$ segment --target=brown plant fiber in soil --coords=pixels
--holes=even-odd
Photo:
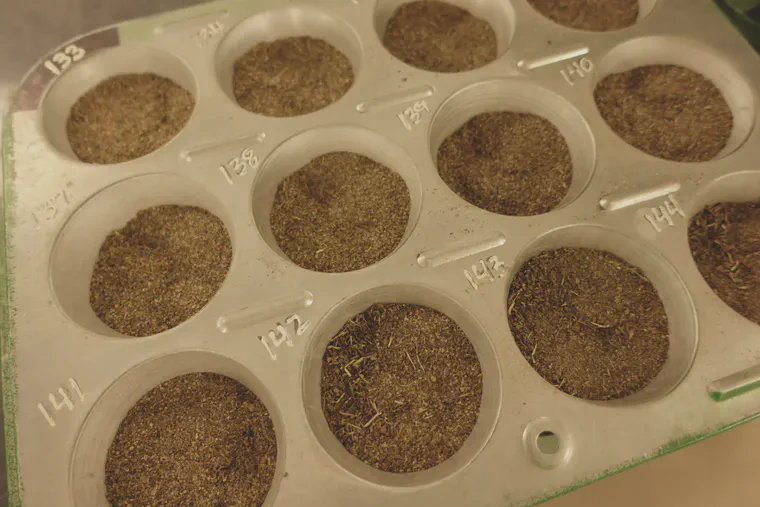
[[[316,158],[281,182],[276,192],[270,215],[271,228],[276,241],[288,258],[301,267],[316,271],[333,273],[357,270],[378,262],[396,249],[405,233],[410,213],[410,194],[402,177],[386,167],[364,156],[347,152],[332,152]]]
[[[425,70],[445,73],[460,72],[479,68],[495,60],[498,56],[496,36],[491,26],[486,20],[480,19],[463,9],[447,3],[435,0],[423,0],[405,3],[396,10],[389,21],[383,36],[383,44],[393,56],[410,65]]]
[[[562,25],[576,29],[592,31],[609,31],[627,27],[636,23],[639,12],[639,0],[527,0],[531,5],[544,16]]]
[[[719,203],[705,207],[691,219],[689,230],[689,242],[692,254],[699,270],[707,283],[718,296],[734,310],[756,324],[760,324],[760,202],[747,202],[743,203]]]
[[[699,74],[683,67],[672,65],[650,65],[607,76],[594,89],[595,101],[601,115],[615,133],[628,143],[651,155],[668,160],[684,162],[697,162],[711,160],[725,147],[733,129],[733,115],[721,92],[711,81]]]
[[[191,93],[169,79],[151,73],[116,75],[101,82],[81,96],[72,107],[66,125],[67,136],[72,149],[78,158],[85,162],[97,164],[114,164],[138,158],[154,151],[173,139],[187,122],[194,108],[195,100]]]
[[[137,337],[152,335],[173,328],[193,316],[217,293],[227,274],[232,256],[231,240],[224,225],[219,218],[200,208],[191,206],[163,205],[142,210],[122,228],[109,234],[101,246],[90,282],[90,303],[97,316],[111,328],[125,335]]]
[[[425,470],[441,463],[453,455],[464,443],[477,421],[482,395],[482,376],[480,364],[473,346],[455,322],[440,312],[426,307],[394,303],[374,305],[350,319],[330,341],[324,354],[321,375],[322,407],[331,430],[349,452],[365,463],[386,472],[405,473]]]
[[[522,216],[542,214],[554,209],[567,194],[572,178],[572,163],[568,145],[559,130],[548,120],[533,114],[509,112],[490,112],[477,115],[472,118],[443,142],[438,150],[437,159],[438,170],[445,183],[461,197],[477,207],[499,214]]]
[[[639,269],[608,252],[583,248],[561,248],[543,252],[529,259],[520,269],[510,285],[508,300],[508,318],[511,331],[520,350],[531,366],[546,380],[565,393],[591,400],[608,400],[622,398],[639,391],[649,384],[661,370],[668,356],[669,342],[668,322],[664,307],[653,285]]]
[[[233,76],[233,91],[239,105],[248,111],[272,117],[286,117],[302,115],[319,110],[335,102],[345,94],[353,84],[354,74],[350,61],[343,53],[321,39],[305,36],[285,38],[257,44],[235,62]]]
[[[220,506],[253,507],[262,505],[272,483],[277,455],[277,443],[272,419],[263,403],[246,387],[232,379],[215,373],[191,373],[163,382],[145,395],[131,408],[122,422],[108,451],[105,465],[106,495],[109,504],[114,507],[161,506]]]

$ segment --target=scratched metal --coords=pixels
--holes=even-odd
[[[82,37],[53,50],[27,76],[8,119],[5,184],[12,323],[3,353],[12,505],[103,507],[105,452],[124,414],[141,395],[163,380],[192,371],[217,371],[243,381],[265,402],[274,418],[279,447],[275,481],[267,505],[520,505],[535,502],[752,418],[760,413],[760,329],[722,304],[702,279],[687,249],[688,219],[707,202],[760,198],[760,129],[757,124],[760,59],[710,2],[679,0],[642,1],[642,19],[633,27],[610,33],[589,33],[560,27],[541,17],[523,0],[457,1],[493,23],[499,42],[499,59],[479,70],[458,74],[436,74],[411,68],[388,55],[377,34],[401,0],[245,1],[229,0],[114,26]],[[410,475],[385,474],[356,461],[333,438],[321,414],[318,382],[321,357],[327,340],[350,316],[377,301],[419,302],[442,310],[460,323],[476,346],[485,374],[480,421],[461,451],[438,467]],[[519,264],[539,250],[563,246],[592,246],[612,251],[641,267],[655,283],[668,311],[672,340],[671,355],[661,374],[644,391],[615,403],[591,403],[561,393],[536,374],[517,349],[507,324],[506,289]],[[219,294],[196,317],[161,335],[135,339],[119,337],[96,318],[86,299],[90,273],[102,239],[143,207],[169,203],[200,204],[223,219],[232,237],[235,258]],[[351,150],[374,158],[402,174],[412,194],[412,216],[403,244],[381,263],[350,274],[321,274],[294,267],[275,246],[267,219],[278,181],[310,159],[331,150]],[[572,187],[559,208],[539,217],[505,217],[474,208],[455,195],[439,178],[433,157],[441,141],[475,113],[497,108],[533,112],[552,120],[567,138],[575,167]],[[627,145],[606,126],[593,103],[592,88],[605,74],[649,63],[683,64],[709,77],[721,88],[734,112],[735,129],[723,156],[706,163],[676,163],[653,158]],[[76,98],[104,77],[126,72],[152,71],[176,80],[195,94],[198,103],[186,128],[167,145],[144,158],[106,168],[76,161],[63,133],[66,116]],[[240,109],[231,97],[231,64],[246,48],[264,39],[307,34],[323,38],[344,52],[354,64],[356,83],[340,101],[314,114],[288,119],[260,117]],[[555,454],[542,454],[536,440],[544,430],[557,434],[560,444]]]

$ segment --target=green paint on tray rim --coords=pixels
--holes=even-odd
[[[736,422],[715,429],[675,438],[657,449],[652,454],[613,466],[595,475],[575,482],[569,485],[549,493],[538,495],[521,504],[521,507],[532,507],[561,496],[605,478],[613,476],[647,462],[666,455],[706,439],[730,430],[760,417],[759,413]]]
[[[14,192],[15,160],[14,156],[12,114],[7,114],[4,119],[2,131],[2,152],[3,158],[2,171],[2,193],[0,197],[0,351],[2,355],[2,394],[4,441],[5,441],[6,475],[9,507],[21,507],[22,485],[19,467],[16,420],[16,396],[17,390],[16,381],[14,328],[15,308],[13,301],[12,266],[10,256],[11,231],[14,218],[13,213],[15,198]]]

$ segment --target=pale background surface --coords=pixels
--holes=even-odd
[[[594,484],[544,504],[548,507],[594,507],[598,506],[633,507],[724,507],[760,507],[760,421],[755,421],[727,433]],[[7,106],[12,88],[39,57],[68,39],[101,26],[136,17],[144,16],[202,2],[196,0],[0,0],[0,112]],[[760,393],[751,393],[756,398],[760,409]],[[5,495],[0,493],[0,504],[5,504]]]

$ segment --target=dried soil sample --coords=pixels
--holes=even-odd
[[[622,398],[643,389],[661,370],[668,356],[669,342],[668,322],[664,307],[653,285],[639,269],[608,252],[583,248],[561,248],[537,254],[525,263],[512,281],[508,298],[508,318],[511,331],[521,352],[535,370],[546,380],[565,393],[591,400],[608,400]]]
[[[276,439],[272,420],[264,404],[243,385],[227,377],[212,373],[194,373],[173,378],[157,386],[140,399],[130,410],[122,422],[108,451],[105,466],[106,497],[111,506],[261,506],[272,484],[277,454]]]
[[[319,110],[335,102],[347,92],[354,82],[354,73],[350,62],[345,55],[323,40],[310,37],[291,37],[268,42],[263,42],[256,45],[234,63],[233,92],[239,105],[249,111],[267,116],[280,117],[298,116]]]
[[[90,283],[90,304],[100,319],[113,329],[128,336],[147,336],[171,329],[194,315],[216,294],[225,278],[231,262],[232,250],[230,238],[224,225],[219,218],[200,208],[189,206],[163,205],[142,210],[122,228],[108,235],[100,249]]]
[[[402,177],[386,167],[364,156],[347,152],[332,152],[316,158],[281,182],[276,193],[270,215],[270,221],[273,234],[282,251],[296,264],[310,270],[333,273],[357,270],[378,262],[396,249],[405,233],[410,213],[410,194]]]
[[[733,115],[719,89],[709,80],[694,71],[676,65],[650,65],[607,76],[597,85],[594,94],[595,101],[602,116],[616,134],[635,147],[651,155],[669,160],[685,162],[698,162],[713,159],[725,147],[733,128]]]
[[[527,0],[531,5],[544,16],[559,24],[580,30],[599,31],[606,31],[624,28],[636,23],[639,13],[639,0]]]
[[[106,79],[80,97],[71,109],[66,127],[68,139],[76,156],[86,163],[113,164],[128,161],[151,153],[174,138],[187,122],[196,103],[192,94],[171,80],[151,73],[119,75]]]
[[[437,160],[438,170],[445,183],[460,196],[475,206],[499,214],[524,216],[545,213],[557,206],[568,192],[572,177],[572,163],[568,146],[563,136],[553,124],[544,118],[532,114],[508,112],[490,112],[475,116],[445,140],[438,149]]]
[[[738,313],[755,323],[760,325],[760,202],[748,202],[744,203],[718,203],[704,208],[692,218],[689,228],[689,242],[692,254],[700,272],[708,284],[719,297]]]
[[[450,73],[471,70],[481,67],[495,60],[498,56],[496,36],[492,27],[487,21],[477,18],[464,9],[436,0],[421,0],[403,4],[394,13],[389,21],[383,36],[383,44],[395,57],[412,66],[430,71]]]
[[[323,358],[321,377],[322,407],[331,430],[349,452],[364,462],[383,471],[405,473],[425,470],[444,462],[461,447],[471,432],[478,418],[482,391],[482,376],[480,364],[473,346],[456,323],[442,313],[426,307],[404,304],[376,304],[348,321],[328,345]]]

